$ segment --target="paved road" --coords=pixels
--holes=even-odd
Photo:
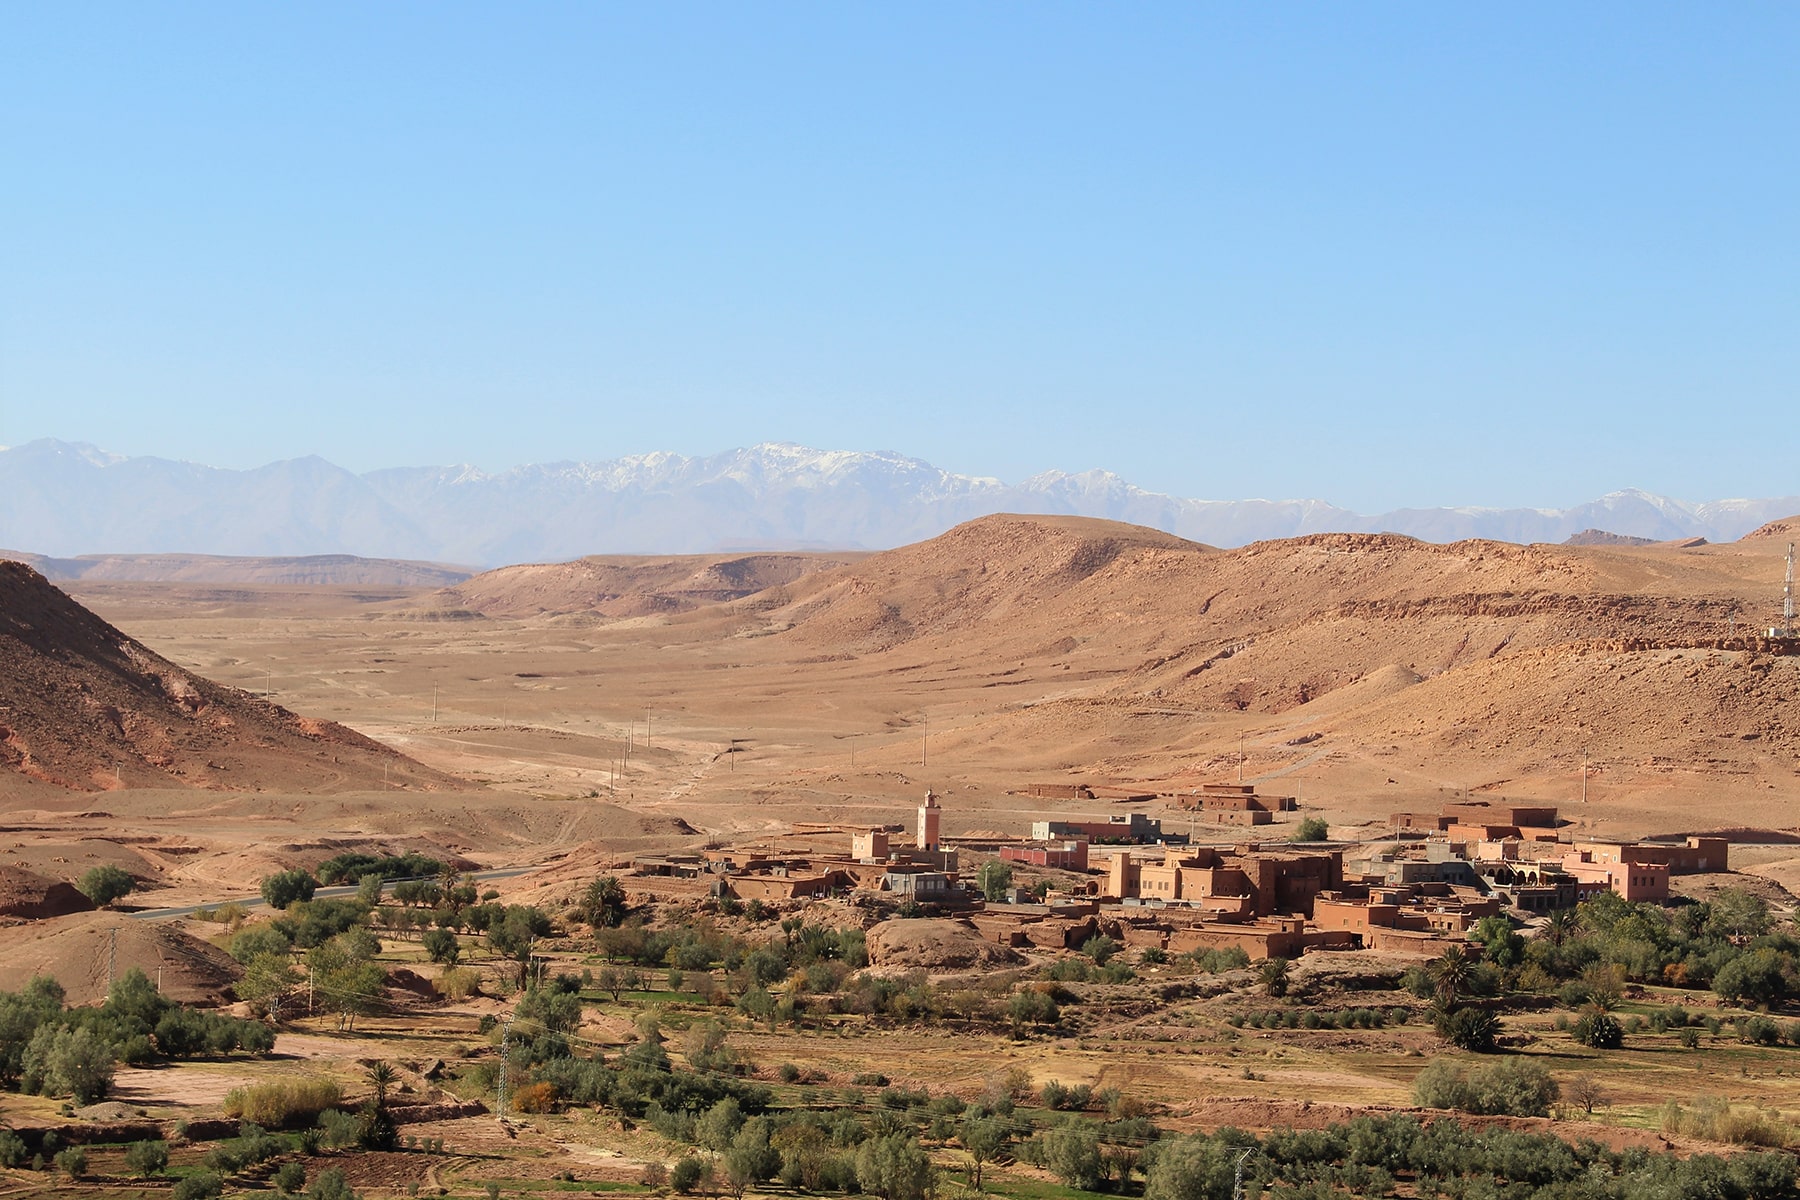
[[[216,901],[189,906],[137,911],[129,915],[139,919],[163,919],[190,916],[202,908],[215,908],[227,903],[235,903],[246,909],[267,907],[260,895],[226,897]],[[537,869],[536,867],[522,867],[476,872],[470,877],[479,882],[516,877]],[[359,891],[356,885],[321,887],[315,891],[315,898],[353,896]],[[389,887],[401,880],[393,880],[388,883]]]

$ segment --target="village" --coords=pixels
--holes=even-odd
[[[1019,948],[1074,950],[1102,932],[1131,946],[1178,953],[1239,948],[1252,959],[1297,957],[1310,951],[1369,949],[1433,958],[1487,917],[1506,916],[1527,925],[1603,892],[1631,901],[1665,902],[1673,875],[1728,871],[1729,843],[1725,837],[1689,836],[1679,841],[1575,840],[1554,807],[1473,800],[1445,803],[1437,813],[1395,812],[1385,837],[1363,841],[1299,840],[1304,822],[1286,837],[1253,835],[1299,809],[1295,797],[1260,794],[1252,784],[1212,784],[1171,796],[1112,786],[1034,785],[1019,794],[1042,799],[1130,802],[1163,799],[1234,838],[1211,843],[1140,812],[1101,817],[1041,819],[1016,838],[943,835],[943,802],[928,791],[909,833],[904,827],[795,826],[787,839],[679,854],[640,856],[629,863],[633,888],[669,899],[700,896],[773,908],[798,901],[853,896],[889,901],[911,916],[960,916],[996,944]],[[979,869],[985,862],[1005,865],[999,873]],[[1014,883],[1015,874],[1034,876],[1034,884]]]

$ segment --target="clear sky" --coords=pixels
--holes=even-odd
[[[1800,71],[1800,5],[1784,4],[923,4],[13,3],[0,8],[0,445],[49,436],[230,467],[317,452],[351,469],[468,461],[486,467],[667,449],[700,454],[765,440],[911,453],[953,470],[1017,479],[1043,469],[1105,467],[1154,490],[1211,498],[1317,496],[1364,510],[1442,504],[1563,505],[1631,485],[1690,499],[1800,493]]]

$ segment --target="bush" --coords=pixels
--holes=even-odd
[[[1541,1116],[1548,1114],[1550,1104],[1559,1096],[1557,1086],[1543,1066],[1521,1059],[1506,1059],[1467,1071],[1448,1060],[1440,1059],[1428,1065],[1415,1080],[1414,1100],[1423,1107],[1446,1108],[1487,1115]]]
[[[335,1080],[319,1077],[303,1077],[248,1085],[233,1089],[225,1096],[223,1109],[225,1116],[268,1127],[283,1127],[312,1121],[325,1111],[336,1108],[342,1101],[342,1087]]]
[[[87,1174],[88,1160],[85,1149],[79,1146],[72,1146],[57,1153],[54,1160],[59,1170],[72,1179],[79,1178]]]
[[[1085,1190],[1095,1190],[1105,1175],[1096,1131],[1092,1125],[1077,1120],[1046,1131],[1039,1136],[1038,1156],[1041,1164],[1069,1186]]]
[[[1596,1010],[1585,1014],[1570,1028],[1571,1036],[1579,1044],[1598,1049],[1619,1049],[1623,1043],[1623,1031],[1618,1021],[1608,1013]]]
[[[444,971],[433,984],[436,991],[445,998],[454,1002],[464,1000],[480,993],[481,975],[477,970],[467,967],[453,967]]]
[[[1704,1097],[1690,1110],[1673,1099],[1665,1105],[1662,1116],[1663,1132],[1733,1144],[1784,1148],[1794,1140],[1795,1130],[1776,1112],[1765,1112],[1752,1106],[1737,1108],[1721,1097]]]
[[[24,1142],[11,1129],[0,1129],[0,1167],[15,1168],[22,1166],[28,1159],[28,1153]]]
[[[169,1150],[166,1140],[147,1140],[134,1143],[126,1149],[125,1163],[135,1174],[144,1177],[160,1174],[165,1170],[169,1160]]]
[[[1239,1152],[1224,1139],[1192,1134],[1174,1141],[1160,1148],[1146,1173],[1145,1200],[1197,1200],[1201,1197],[1231,1197]]]
[[[136,884],[131,875],[117,866],[103,865],[89,869],[80,876],[75,885],[79,891],[98,907],[106,907],[131,892]]]
[[[280,1164],[273,1177],[273,1182],[280,1193],[288,1195],[298,1194],[305,1184],[305,1169],[302,1163],[290,1161]]]
[[[554,1084],[542,1082],[524,1085],[515,1091],[511,1099],[512,1105],[518,1112],[536,1114],[547,1113],[553,1111],[558,1098],[558,1092]]]
[[[432,961],[452,966],[456,964],[460,955],[460,943],[455,934],[449,930],[440,928],[425,931],[421,936],[421,944]]]
[[[1713,979],[1713,990],[1723,999],[1729,1002],[1766,1007],[1778,1003],[1788,995],[1789,987],[1788,969],[1793,965],[1773,948],[1762,948],[1739,955],[1720,969]]]
[[[1439,1019],[1438,1034],[1459,1048],[1475,1052],[1489,1052],[1494,1049],[1500,1028],[1499,1020],[1493,1013],[1483,1008],[1465,1007],[1448,1014]]]
[[[671,1171],[669,1177],[670,1186],[678,1193],[685,1195],[692,1193],[699,1185],[704,1173],[704,1168],[700,1159],[690,1155],[678,1160]]]
[[[245,1168],[278,1156],[282,1151],[281,1143],[253,1122],[241,1123],[239,1136],[219,1142],[205,1158],[206,1166],[228,1175],[237,1173]]]
[[[21,1079],[24,1090],[50,1096],[70,1096],[78,1106],[102,1100],[110,1089],[114,1071],[114,1049],[89,1027],[54,1026],[46,1024],[38,1027],[24,1050]]]
[[[1233,946],[1225,949],[1210,949],[1193,951],[1189,956],[1201,972],[1215,974],[1248,966],[1250,961],[1247,953],[1241,946]]]
[[[270,874],[261,881],[260,892],[262,898],[272,909],[285,910],[298,901],[311,901],[319,882],[308,872],[299,868]]]
[[[902,1132],[883,1136],[869,1137],[857,1149],[855,1172],[862,1187],[883,1200],[923,1200],[932,1190],[934,1172],[929,1159],[913,1138]]]
[[[334,1167],[321,1171],[306,1193],[308,1200],[357,1200],[357,1195],[349,1186],[342,1170]]]
[[[216,1173],[209,1171],[203,1171],[178,1180],[173,1189],[173,1200],[210,1200],[221,1195],[223,1190],[223,1179]]]
[[[1317,842],[1327,840],[1329,833],[1328,823],[1321,817],[1308,817],[1301,820],[1290,840],[1294,842]]]

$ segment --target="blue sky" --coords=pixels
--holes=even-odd
[[[1105,467],[1155,490],[1214,498],[1316,496],[1365,510],[1458,503],[1563,505],[1631,485],[1692,499],[1797,493],[1793,407],[1800,366],[1800,7],[1781,5],[451,4],[82,4],[0,9],[0,445],[49,436],[233,467],[315,452],[351,468],[467,461],[487,467],[668,449],[699,454],[764,440],[911,453],[951,469],[1015,479],[1042,469]]]

